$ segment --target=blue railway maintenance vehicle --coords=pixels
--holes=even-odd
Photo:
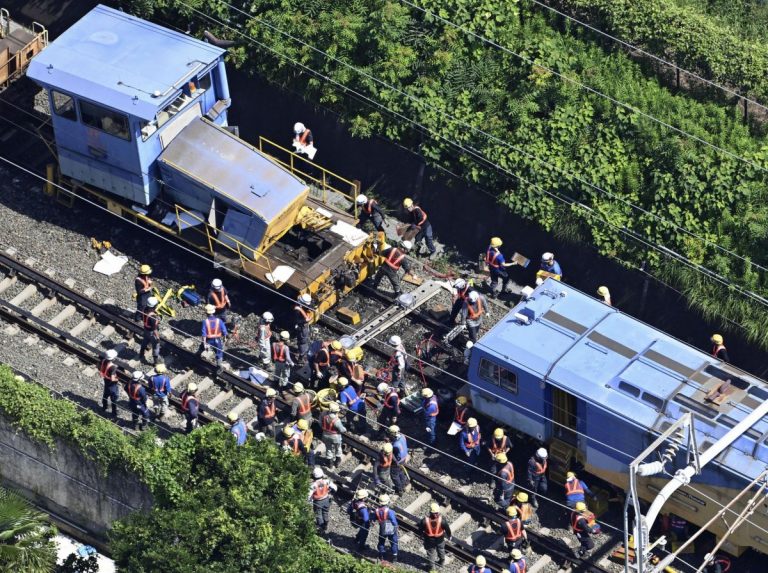
[[[702,452],[768,398],[768,384],[561,282],[549,278],[484,335],[473,347],[469,367],[470,394],[475,410],[548,444],[550,452],[552,478],[562,482],[566,471],[577,464],[613,485],[628,489],[628,464],[686,411],[694,414],[698,447]],[[673,494],[663,511],[670,511],[695,524],[703,525],[768,465],[768,420],[764,417],[693,478],[692,486]],[[723,548],[737,556],[748,547],[768,553],[768,516],[762,503],[749,520],[729,536]],[[666,480],[640,478],[640,496],[651,502]],[[709,529],[721,537],[727,526],[720,518]],[[737,504],[733,509],[738,513],[744,507]]]
[[[320,314],[367,277],[381,261],[376,246],[383,237],[356,229],[356,203],[359,184],[338,176],[261,137],[257,148],[249,144],[228,126],[227,117],[231,102],[222,48],[101,5],[93,9],[31,60],[27,75],[47,92],[56,146],[50,146],[59,164],[49,166],[49,181],[59,175],[62,183],[76,194],[98,202],[113,213],[171,235],[205,252],[219,265],[233,273],[249,275],[292,296],[309,292]],[[51,183],[47,192],[71,198]]]

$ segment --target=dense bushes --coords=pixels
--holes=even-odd
[[[137,439],[126,436],[113,424],[66,401],[53,399],[46,389],[16,378],[8,367],[0,365],[0,412],[20,430],[32,438],[53,448],[58,439],[71,443],[100,465],[106,476],[110,469],[120,468],[135,472],[149,486],[154,498],[154,508],[147,514],[137,513],[116,524],[111,535],[111,550],[122,572],[201,573],[243,571],[273,571],[277,573],[378,573],[380,568],[338,553],[315,535],[311,509],[306,502],[309,481],[306,466],[292,456],[285,455],[271,443],[250,442],[238,449],[228,431],[218,424],[209,425],[188,436],[178,435],[159,446],[150,430]]]

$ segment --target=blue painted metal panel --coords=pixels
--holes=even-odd
[[[31,62],[27,75],[35,81],[70,93],[87,95],[89,99],[111,108],[149,121],[176,97],[179,87],[221,58],[225,51],[212,45],[104,6],[98,5],[53,42]]]

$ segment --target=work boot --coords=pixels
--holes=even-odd
[[[112,416],[115,418],[119,417],[118,416],[117,408],[115,404],[113,402],[112,407]]]
[[[398,561],[398,556],[397,554],[393,554],[391,562],[394,564],[396,564]]]
[[[103,400],[102,403],[102,410],[106,411],[108,408],[108,404],[107,400]]]

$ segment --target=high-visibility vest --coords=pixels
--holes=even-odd
[[[330,486],[327,480],[321,479],[314,482],[313,486],[313,491],[312,498],[315,500],[323,500],[327,498],[329,494],[330,490]]]
[[[302,394],[296,397],[296,401],[298,402],[298,406],[297,411],[298,415],[303,416],[311,411],[311,400],[308,394]]]
[[[144,321],[143,325],[145,330],[157,330],[157,324],[156,315],[155,311],[151,310],[146,312],[144,316]]]
[[[205,331],[206,333],[205,338],[222,338],[221,323],[220,319],[213,317],[205,319]]]
[[[360,510],[367,508],[366,502],[363,500],[354,500],[352,503],[352,517],[355,522],[359,524],[363,524],[362,511]]]
[[[547,467],[547,460],[543,460],[541,463],[535,460],[534,461],[535,465],[535,469],[534,474],[538,476],[540,475],[544,475],[546,471]]]
[[[213,303],[216,309],[219,310],[224,309],[228,301],[228,297],[225,289],[222,287],[221,291],[211,290],[210,295],[214,302]]]
[[[324,434],[334,435],[339,433],[336,428],[335,425],[337,418],[331,416],[330,414],[326,413],[322,418],[322,429]]]
[[[494,455],[500,453],[504,452],[508,449],[507,446],[507,437],[505,434],[500,441],[495,438],[492,438],[490,449]]]
[[[330,363],[335,365],[342,361],[344,357],[344,350],[331,350],[329,355]]]
[[[379,507],[381,508],[377,508],[376,513],[377,520],[381,523],[382,523],[388,519],[389,512],[387,507]]]
[[[455,406],[455,412],[454,421],[459,424],[464,425],[466,422],[466,420],[469,410],[467,406]]]
[[[286,347],[284,343],[280,342],[276,342],[272,344],[273,360],[277,362],[286,362]]]
[[[136,279],[136,284],[139,288],[137,290],[142,293],[146,293],[151,291],[152,280],[149,276],[139,275]]]
[[[584,493],[585,493],[580,480],[574,478],[574,479],[565,482],[565,491],[566,497],[576,494],[581,494],[583,498]]]
[[[274,401],[270,399],[266,399],[263,403],[264,407],[262,415],[262,419],[271,419],[275,417],[276,413],[276,405]]]
[[[311,135],[311,131],[309,129],[305,129],[300,135],[298,139],[298,140],[301,145],[306,146],[308,141],[309,136]]]
[[[192,394],[185,392],[182,397],[182,403],[181,407],[183,412],[189,412],[189,402],[194,401],[199,403],[198,399]]]
[[[129,395],[134,401],[138,401],[139,399],[140,390],[142,389],[141,383],[137,382],[131,382],[128,391]]]
[[[100,364],[99,371],[102,378],[107,379],[113,382],[117,380],[116,374],[113,369],[116,369],[116,365],[108,359],[103,359]],[[112,371],[110,374],[110,369]]]
[[[291,450],[294,455],[298,455],[300,452],[301,437],[294,433],[290,438],[285,438],[283,442],[283,446],[290,446]]]
[[[515,479],[514,467],[511,462],[507,462],[499,471],[498,474],[501,479],[508,484],[514,483]]]
[[[321,348],[316,355],[315,361],[316,365],[321,367],[330,365],[330,356],[329,352],[327,348]]]
[[[442,525],[442,516],[438,514],[434,520],[428,516],[425,520],[425,533],[427,537],[436,538],[444,536],[445,531]]]
[[[722,344],[717,344],[719,345],[714,345],[712,351],[712,355],[713,357],[717,357],[717,355],[721,350],[725,350],[727,348]]]
[[[400,401],[399,396],[395,389],[386,395],[383,403],[383,407],[392,410],[397,410]]]
[[[383,468],[387,468],[391,467],[393,459],[393,454],[387,454],[383,452],[379,452],[379,465]]]
[[[493,247],[489,247],[486,253],[485,260],[486,264],[491,268],[497,269],[501,267],[501,263],[497,262],[498,259],[501,254],[499,250]]]
[[[363,209],[366,214],[370,215],[373,213],[373,207],[378,203],[373,199],[369,199],[365,204]]]
[[[589,523],[591,514],[588,511],[583,514],[575,511],[571,515],[571,525],[574,533],[581,533],[587,530]],[[582,519],[585,524],[587,524],[587,528],[582,527],[581,523]]]
[[[463,289],[457,290],[454,297],[454,302],[458,300],[464,301],[467,297],[470,291],[471,291],[471,287],[468,285]]]
[[[468,311],[468,320],[474,320],[483,315],[484,311],[482,300],[483,299],[478,297],[476,304],[471,303],[467,298],[466,302]]]
[[[464,432],[464,444],[467,449],[471,449],[479,446],[481,437],[479,430],[476,429],[470,432]]]
[[[423,405],[426,415],[430,417],[436,417],[439,413],[439,405],[436,396],[433,395],[429,398],[425,400]],[[427,413],[427,406],[434,403],[435,408],[433,413]]]
[[[510,568],[510,573],[526,573],[527,564],[523,557],[521,559],[515,562],[511,563]]]
[[[295,305],[294,308],[302,317],[305,322],[310,322],[312,318],[313,314],[311,310],[305,310],[303,306],[299,305]]]
[[[400,269],[402,262],[405,257],[405,254],[400,252],[397,248],[391,247],[388,255],[384,262],[391,268],[396,271]]]
[[[523,528],[521,519],[514,517],[505,522],[505,532],[504,537],[506,541],[514,542],[521,538],[523,534]]]

